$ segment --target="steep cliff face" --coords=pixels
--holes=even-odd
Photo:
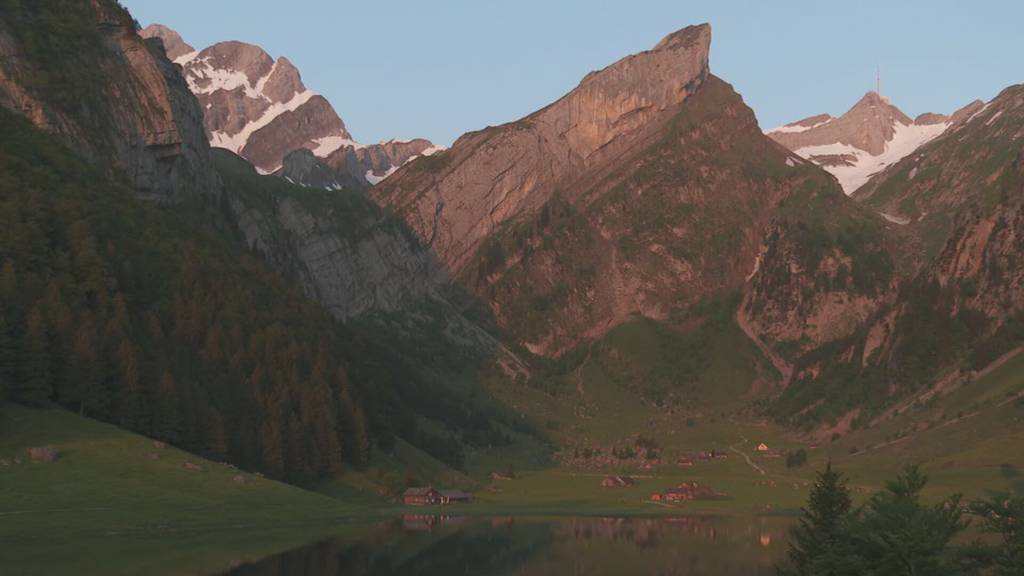
[[[648,52],[629,57],[587,77],[578,88],[555,103],[517,122],[464,136],[448,151],[415,161],[373,190],[373,197],[405,219],[451,274],[488,304],[497,321],[534,353],[551,356],[602,335],[634,314],[669,322],[683,318],[694,304],[740,289],[756,269],[759,255],[766,251],[770,263],[788,240],[826,217],[867,219],[880,228],[883,220],[849,201],[827,174],[763,136],[751,111],[729,85],[710,74],[707,64],[711,28],[699,25],[674,33]],[[780,338],[773,330],[797,332],[810,320],[820,326],[809,334],[816,344],[847,334],[879,305],[873,293],[858,311],[830,299],[856,300],[851,287],[838,284],[831,295],[814,295],[815,303],[784,300],[806,286],[758,281],[766,272],[754,276],[753,306],[746,328],[753,338]],[[836,247],[834,253],[809,255],[804,263],[813,282],[819,268],[861,267],[862,254]],[[782,209],[812,199],[822,205],[819,212]],[[771,229],[779,232],[765,247],[765,234]],[[833,321],[841,315],[849,326],[837,327]],[[836,231],[830,230],[829,245],[836,244]],[[798,231],[785,234],[787,222]]]
[[[159,45],[146,42],[136,33],[133,20],[117,3],[105,0],[86,2],[64,2],[59,6],[43,3],[25,3],[0,16],[0,105],[30,119],[36,126],[61,136],[80,153],[95,161],[107,163],[127,176],[140,195],[161,201],[175,201],[185,194],[214,195],[219,185],[212,169],[198,105]],[[51,38],[48,43],[26,42],[28,31]]]
[[[195,49],[190,45],[175,31],[167,27],[158,24],[154,24],[145,28],[140,34],[144,38],[158,37],[162,42],[168,58],[174,61],[195,51]]]
[[[364,188],[379,182],[412,157],[436,148],[427,140],[389,141],[366,145],[356,142],[328,100],[311,91],[303,84],[299,70],[285,57],[274,59],[258,46],[236,41],[221,42],[197,52],[187,45],[175,31],[155,23],[141,31],[141,36],[160,38],[183,70],[190,88],[200,100],[205,116],[205,126],[212,146],[227,149],[249,160],[264,174],[277,173],[305,186],[336,185]],[[298,149],[310,150],[320,165],[307,182],[303,176],[312,166],[305,155],[294,156],[292,165],[287,164],[288,157]],[[324,166],[335,174],[327,179],[322,173]]]
[[[948,393],[974,371],[981,370],[1024,344],[1024,147],[1024,88],[1014,85],[969,116],[962,116],[942,135],[878,175],[854,195],[869,210],[883,213],[897,274],[887,288],[881,274],[873,284],[878,304],[872,311],[851,300],[844,309],[854,328],[823,346],[812,347],[813,337],[790,331],[779,334],[793,373],[789,388],[779,400],[779,413],[805,423],[828,417],[840,418],[857,410],[862,423],[870,421],[899,400]],[[761,268],[775,269],[779,277],[802,267],[766,253]],[[772,335],[787,324],[767,314],[764,331]],[[808,288],[804,295],[823,294]],[[854,246],[871,246],[866,241]],[[807,286],[811,275],[804,273]]]
[[[247,244],[262,254],[277,268],[288,271],[297,278],[309,296],[323,304],[339,318],[348,319],[371,310],[395,311],[418,299],[437,295],[444,281],[443,274],[413,236],[402,230],[401,224],[387,218],[383,212],[357,192],[305,190],[276,179],[262,177],[244,160],[225,151],[216,151],[217,166],[230,190],[237,191],[230,196],[240,230]]]
[[[1024,88],[1018,85],[1006,89],[992,101],[976,108],[972,114],[963,117],[941,136],[878,175],[853,196],[860,201],[899,222],[920,241],[915,254],[919,264],[926,262],[941,249],[961,213],[979,205],[995,205],[1003,200],[1016,177],[1015,168],[1019,162],[1020,144],[1024,122]]]
[[[914,241],[913,263],[917,271],[915,297],[928,303],[932,318],[941,317],[964,328],[954,349],[944,351],[940,367],[969,354],[977,368],[994,359],[996,349],[1004,351],[1024,339],[1018,328],[1024,303],[1024,216],[1024,85],[1011,86],[971,116],[958,123],[944,135],[872,181],[858,197],[876,209],[899,214],[907,220],[902,232]],[[905,344],[913,337],[926,313],[907,301],[897,321]]]
[[[307,297],[328,309],[337,318],[371,333],[371,338],[383,338],[389,348],[399,342],[414,342],[408,345],[443,350],[444,363],[458,357],[452,366],[442,366],[433,353],[422,349],[404,353],[435,369],[460,371],[478,363],[497,366],[513,379],[528,374],[528,367],[493,335],[489,319],[466,312],[467,301],[455,289],[428,249],[399,221],[388,215],[358,191],[298,186],[283,179],[258,174],[249,162],[227,151],[214,150],[215,165],[225,184],[225,195],[235,216],[236,226],[247,248],[256,252],[274,268],[300,285]]]
[[[519,121],[465,135],[450,150],[410,165],[391,178],[373,194],[380,203],[401,214],[415,231],[429,243],[437,256],[451,272],[459,273],[487,237],[504,222],[535,213],[561,188],[569,195],[580,177],[622,154],[673,115],[676,107],[698,88],[708,75],[709,25],[687,28],[670,36],[651,51],[628,57],[586,77],[576,89],[551,105]]]
[[[900,278],[898,262],[889,255],[896,249],[898,238],[891,225],[871,210],[855,204],[833,186],[818,184],[804,185],[784,199],[764,240],[755,269],[749,278],[737,319],[741,326],[762,348],[783,375],[783,384],[788,385],[794,377],[809,376],[813,380],[821,366],[808,367],[804,356],[856,335],[895,299]]]

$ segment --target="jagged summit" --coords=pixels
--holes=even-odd
[[[872,176],[911,153],[924,143],[938,136],[963,115],[966,108],[951,116],[927,113],[912,119],[890,102],[888,98],[874,91],[869,91],[843,115],[837,118],[822,113],[766,132],[770,137],[799,155],[821,166],[838,178],[846,193],[851,194]]]
[[[407,146],[362,145],[355,140],[329,101],[306,87],[296,66],[285,57],[274,58],[257,45],[238,41],[222,41],[199,51],[186,44],[179,34],[166,26],[152,24],[140,33],[145,37],[156,37],[162,40],[169,56],[180,66],[190,89],[199,99],[204,113],[204,123],[211,145],[229,150],[249,160],[264,174],[279,173],[293,179],[300,174],[311,174],[311,181],[295,180],[301,184],[320,187],[322,182],[329,182],[328,187],[337,187],[338,183],[360,187],[370,186],[386,177],[402,164],[420,154],[428,154],[438,150],[428,141],[420,139]],[[314,157],[315,170],[308,156],[291,154],[298,149],[309,150]]]
[[[141,31],[140,35],[145,38],[155,37],[160,39],[163,43],[167,57],[173,61],[196,51],[192,46],[185,42],[181,36],[175,31],[165,26],[158,24],[151,24]]]
[[[432,243],[439,258],[454,270],[462,268],[492,229],[505,221],[540,208],[558,190],[573,196],[571,183],[595,167],[618,158],[644,136],[661,128],[678,106],[699,88],[710,75],[708,61],[712,29],[706,25],[688,27],[665,38],[653,49],[623,58],[603,69],[587,75],[577,87],[552,104],[516,122],[463,135],[443,157],[447,169],[432,179],[419,178],[414,164],[389,179],[378,195],[380,201],[408,211],[411,227]],[[445,226],[438,227],[438,218],[445,221]]]
[[[689,49],[696,45],[701,45],[708,47],[710,43],[711,33],[711,25],[708,23],[688,26],[675,32],[669,34],[655,46],[654,51],[666,50]]]
[[[587,76],[575,89],[548,106],[516,122],[469,133],[436,158],[411,163],[372,191],[371,196],[403,219],[455,279],[489,305],[497,323],[532,353],[554,357],[637,316],[666,321],[699,302],[740,288],[757,273],[757,264],[779,206],[825,205],[839,220],[860,209],[823,173],[763,135],[752,112],[730,85],[710,73],[709,60],[711,28],[702,24],[670,35],[653,49],[629,56]],[[793,298],[776,307],[797,326],[809,318],[823,326],[808,338],[818,342],[832,338],[853,324],[848,311],[830,309],[831,296],[800,303],[796,312]],[[859,266],[860,255],[847,256],[838,246],[835,253]],[[759,303],[781,293],[769,285]]]

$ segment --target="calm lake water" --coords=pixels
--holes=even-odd
[[[778,518],[724,518],[690,517],[665,519],[625,518],[471,518],[413,515],[367,528],[365,536],[323,541],[238,567],[226,573],[232,576],[273,576],[510,575],[532,576],[541,575],[678,575],[751,576],[775,574],[774,564],[786,554],[785,539],[791,520]]]

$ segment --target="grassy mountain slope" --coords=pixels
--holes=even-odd
[[[207,573],[226,569],[241,558],[256,558],[337,531],[339,517],[364,515],[368,509],[266,479],[168,447],[158,447],[152,440],[58,409],[36,410],[10,406],[0,432],[0,538],[4,543],[4,570],[12,574],[74,573],[81,574],[137,573],[158,574]],[[53,445],[60,453],[53,463],[31,463],[28,448]],[[200,467],[200,471],[186,468],[186,462]]]
[[[830,427],[843,420],[855,426],[867,425],[894,405],[984,370],[1006,353],[1024,344],[1024,210],[1024,165],[1017,142],[1024,132],[1024,92],[1019,85],[1008,88],[982,109],[903,160],[876,176],[856,195],[865,208],[887,215],[890,237],[899,241],[887,247],[897,271],[877,308],[863,310],[853,330],[829,346],[806,354],[796,364],[795,384],[787,390],[775,413],[798,425],[813,426],[823,421]],[[856,310],[857,302],[848,302],[846,308]]]

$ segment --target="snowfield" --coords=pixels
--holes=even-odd
[[[865,151],[850,145],[839,143],[817,146],[810,146],[797,149],[795,153],[811,161],[813,156],[846,154],[857,158],[853,166],[821,166],[835,176],[847,195],[851,194],[863,185],[874,175],[912,153],[922,145],[942,134],[951,124],[945,123],[926,125],[908,125],[897,122],[892,140],[887,141],[883,154],[874,156]]]

